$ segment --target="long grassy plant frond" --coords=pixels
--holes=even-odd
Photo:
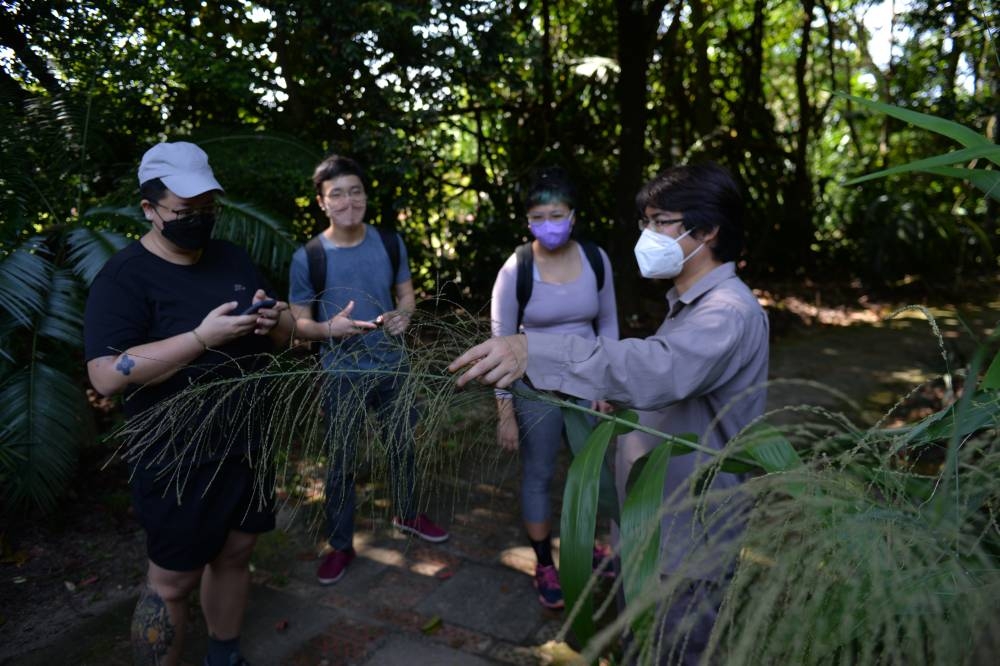
[[[473,340],[483,335],[486,323],[461,311],[443,317],[423,315],[419,309],[405,337],[388,338],[405,359],[397,366],[365,370],[340,370],[337,375],[350,379],[351,389],[338,400],[329,401],[331,373],[320,365],[317,355],[288,350],[268,356],[264,365],[248,371],[246,359],[234,359],[213,371],[217,378],[207,378],[130,419],[113,434],[121,443],[120,454],[132,464],[146,466],[171,479],[178,497],[182,493],[189,463],[217,460],[259,436],[263,448],[251,453],[269,464],[261,466],[261,483],[268,483],[267,470],[275,466],[279,482],[289,481],[301,473],[303,465],[320,475],[330,464],[346,464],[370,470],[370,475],[392,495],[399,494],[397,467],[402,460],[392,445],[397,428],[408,428],[413,414],[419,415],[414,432],[418,489],[424,502],[429,492],[442,492],[430,480],[450,484],[451,493],[470,481],[459,474],[465,455],[496,456],[497,446],[481,446],[488,437],[481,424],[491,418],[486,390],[458,391],[445,366]],[[397,383],[400,396],[391,407],[380,410],[369,409],[362,400],[385,381]],[[344,462],[342,452],[357,440],[359,444],[357,458]],[[363,351],[356,360],[347,359],[346,366],[363,365]]]

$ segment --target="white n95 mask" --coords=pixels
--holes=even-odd
[[[674,278],[681,273],[684,263],[696,254],[704,247],[704,242],[686,258],[683,254],[683,250],[678,241],[691,233],[689,229],[676,239],[666,235],[657,233],[646,227],[642,232],[634,251],[642,276],[647,278],[664,279]]]

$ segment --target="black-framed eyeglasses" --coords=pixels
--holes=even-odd
[[[154,206],[168,211],[174,214],[176,220],[198,215],[209,214],[217,216],[221,213],[222,209],[221,205],[217,203],[191,208],[177,209],[173,209],[156,202],[152,202]]]
[[[651,218],[641,217],[637,220],[637,224],[640,231],[645,229],[651,225],[653,226],[654,231],[661,231],[670,226],[684,221],[684,217],[667,218],[659,216],[655,216]]]

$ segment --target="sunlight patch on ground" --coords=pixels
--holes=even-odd
[[[364,548],[363,557],[385,565],[401,568],[406,565],[406,559],[403,554],[397,551],[378,547]],[[356,543],[355,544],[355,549],[360,550]]]
[[[528,546],[514,547],[503,550],[500,554],[500,561],[504,566],[528,575],[534,575],[536,560],[534,552],[532,548]]]

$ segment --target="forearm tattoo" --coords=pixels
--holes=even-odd
[[[137,363],[125,353],[120,358],[115,367],[121,373],[126,376],[130,375],[131,370]]]
[[[133,663],[137,665],[154,665],[162,663],[168,653],[176,635],[175,628],[169,616],[165,602],[153,588],[147,585],[140,596],[133,615],[131,629],[131,638],[133,650]]]

